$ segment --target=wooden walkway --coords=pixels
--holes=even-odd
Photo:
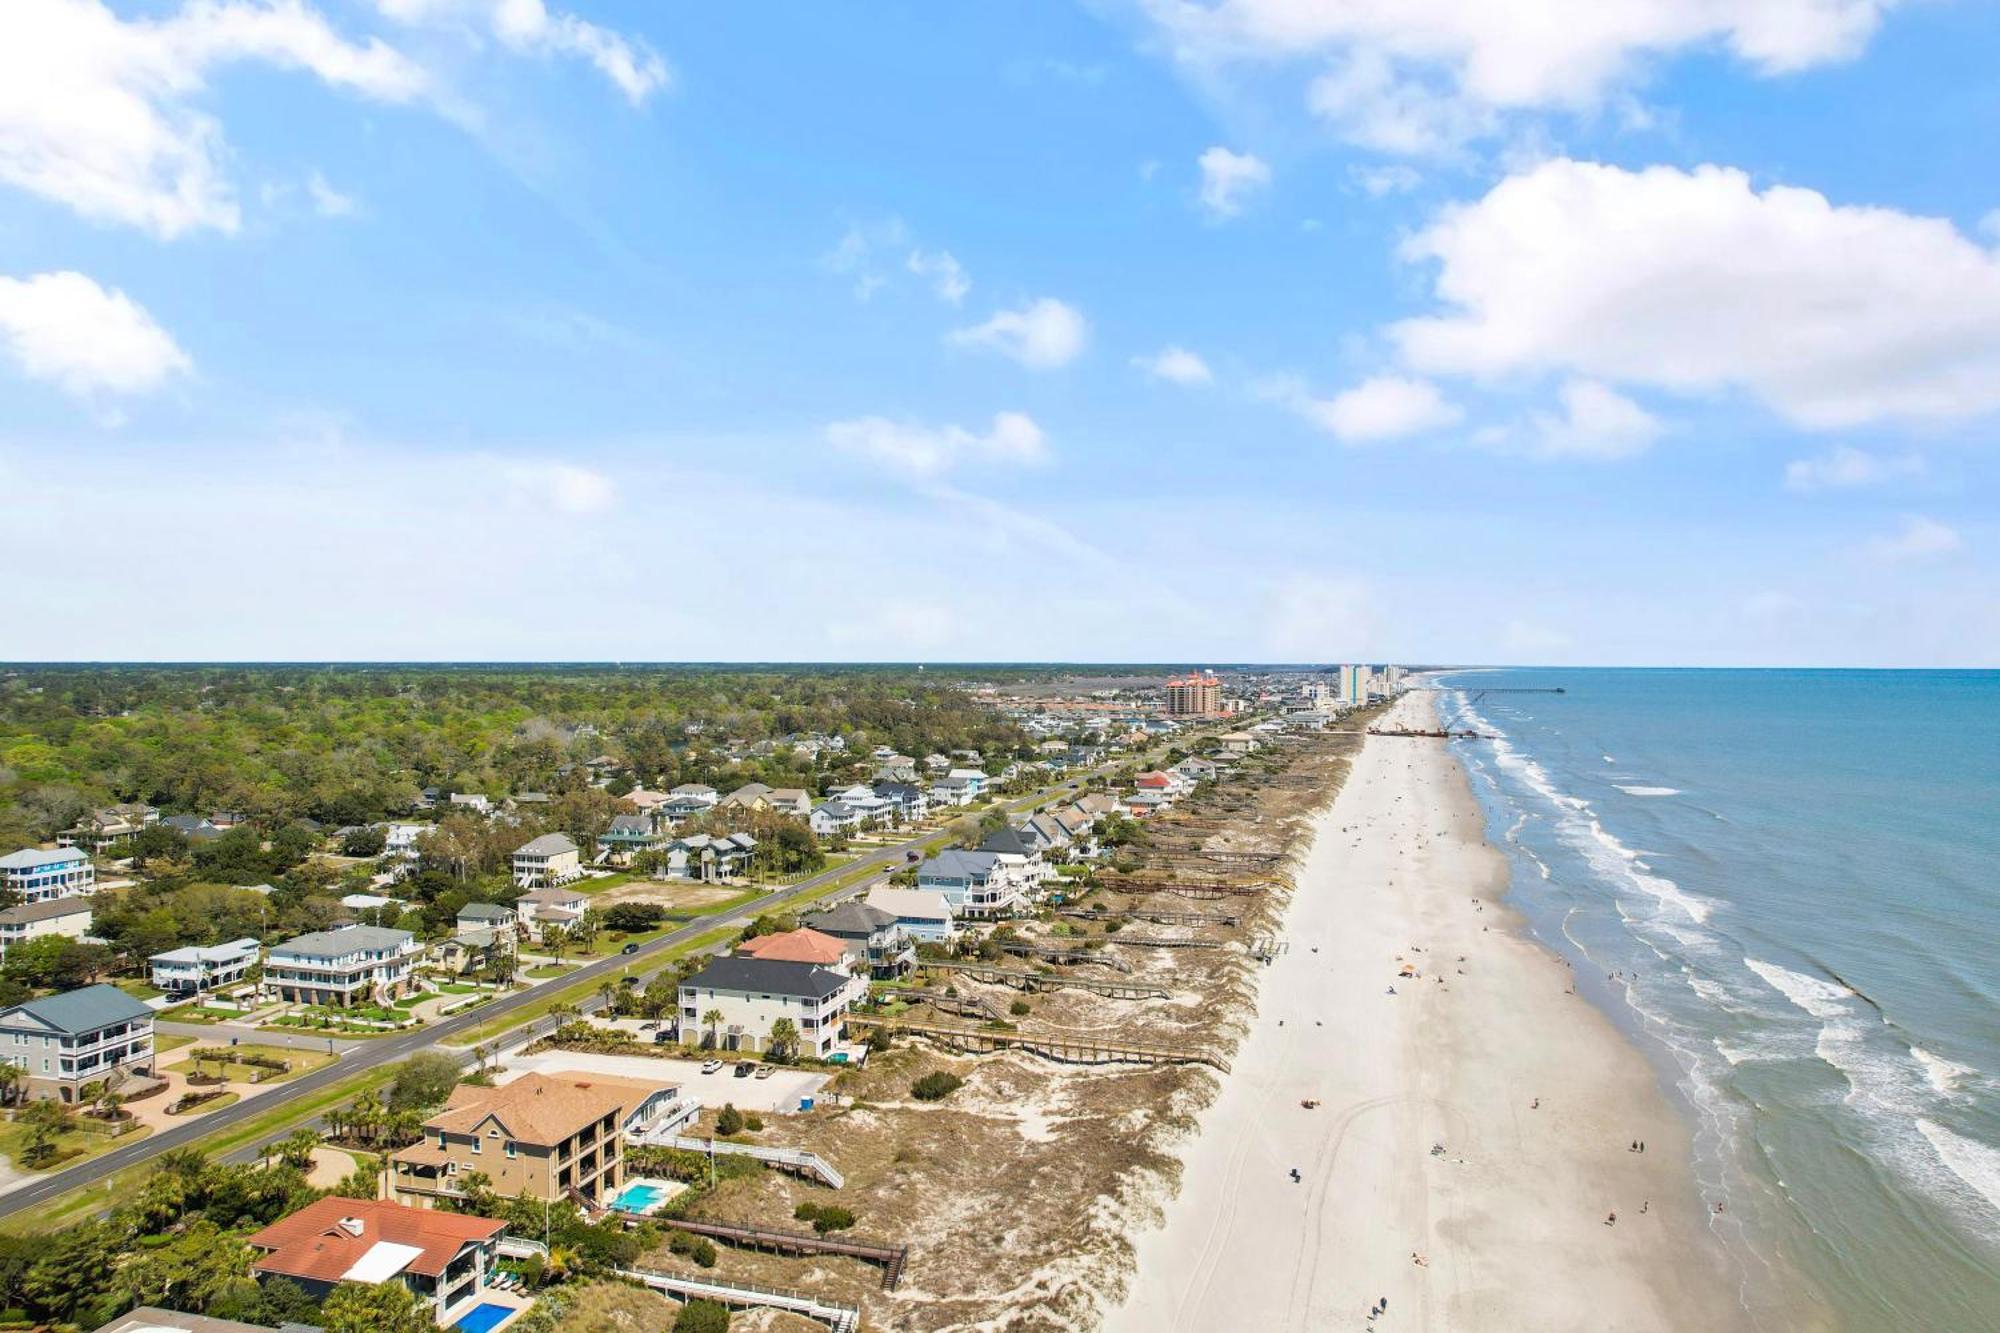
[[[1099,882],[1102,889],[1121,894],[1169,894],[1199,900],[1216,900],[1229,897],[1248,897],[1260,895],[1269,887],[1268,882],[1246,884],[1215,880],[1181,879],[1136,879],[1101,876]]]
[[[1215,949],[1223,947],[1222,941],[1204,939],[1153,937],[1135,937],[1122,934],[1112,938],[1112,942],[1117,945],[1144,948],[1193,949]]]
[[[856,1333],[860,1326],[860,1307],[798,1292],[741,1282],[725,1282],[704,1277],[691,1277],[643,1267],[614,1269],[618,1275],[685,1300],[692,1298],[712,1300],[733,1308],[769,1308],[787,1311],[826,1325],[834,1333]]]
[[[1170,992],[1156,985],[1008,969],[980,963],[942,962],[924,962],[919,965],[924,969],[963,974],[973,979],[1005,985],[1028,992],[1062,989],[1075,989],[1110,998],[1127,999],[1170,998]]]
[[[976,1017],[996,1021],[1003,1020],[1006,1016],[996,1005],[979,995],[953,995],[937,989],[899,987],[883,991],[877,998],[885,1002],[897,1000],[928,1003],[936,1008],[951,1011],[962,1017]]]
[[[1227,1059],[1214,1049],[1108,1041],[1092,1036],[999,1030],[924,1023],[906,1023],[849,1013],[848,1027],[866,1032],[880,1026],[900,1034],[923,1037],[945,1046],[974,1054],[1019,1050],[1062,1063],[1089,1064],[1127,1063],[1145,1065],[1204,1064],[1226,1073],[1230,1069]]]
[[[884,1245],[851,1238],[733,1224],[673,1218],[661,1220],[662,1224],[675,1229],[724,1241],[737,1246],[794,1254],[829,1254],[853,1257],[883,1265],[883,1289],[894,1290],[898,1287],[909,1253],[908,1245]]]
[[[1234,926],[1240,923],[1240,916],[1232,913],[1216,913],[1162,909],[1136,909],[1121,910],[1078,908],[1057,908],[1057,915],[1087,921],[1116,921],[1139,920],[1157,924]]]
[[[1037,958],[1062,965],[1097,965],[1128,973],[1131,969],[1129,964],[1100,950],[1092,950],[1079,947],[1043,944],[1024,940],[1014,939],[996,941],[1002,951],[1013,955]]]

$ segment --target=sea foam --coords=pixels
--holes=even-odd
[[[1912,1045],[1911,1052],[1923,1068],[1927,1079],[1940,1096],[1950,1096],[1957,1092],[1961,1081],[1977,1072],[1974,1068],[1945,1059],[1919,1046]]]
[[[1846,1016],[1851,1012],[1846,1003],[1854,996],[1848,988],[1771,963],[1746,956],[1744,964],[1803,1011],[1823,1020]]]
[[[1918,1118],[1917,1127],[1951,1173],[1982,1198],[1988,1208],[2000,1215],[2000,1151],[1991,1146],[1965,1137],[1927,1118]]]
[[[1639,797],[1668,797],[1682,795],[1682,790],[1670,787],[1614,784],[1620,792]]]

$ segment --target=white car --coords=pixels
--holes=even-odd
[[[714,1073],[723,1068],[723,1062],[719,1059],[709,1059],[702,1064],[700,1072],[705,1075]]]

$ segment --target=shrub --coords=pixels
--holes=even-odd
[[[1010,1006],[1010,1013],[1016,1016],[1025,1016],[1031,1012],[1031,1006],[1027,1001],[1016,999]]]
[[[694,1299],[683,1305],[677,1315],[673,1326],[673,1333],[727,1333],[731,1320],[730,1312],[727,1307],[717,1302],[703,1299]]]
[[[855,1215],[848,1209],[835,1205],[826,1205],[807,1201],[797,1205],[794,1214],[796,1220],[810,1223],[816,1232],[823,1235],[833,1231],[851,1228],[855,1222]]]
[[[885,1027],[876,1027],[869,1032],[866,1043],[868,1051],[872,1053],[880,1053],[889,1051],[892,1047],[892,1037],[890,1031]]]
[[[956,1075],[943,1071],[935,1071],[916,1080],[911,1087],[911,1094],[916,1100],[928,1102],[941,1100],[962,1086],[963,1080]]]
[[[730,1136],[742,1132],[745,1123],[743,1115],[732,1103],[726,1103],[717,1118],[716,1131],[721,1136]]]
[[[764,1128],[764,1123],[759,1116],[752,1114],[746,1114],[743,1119],[744,1129],[749,1132],[761,1132]]]
[[[695,1238],[695,1240],[689,1251],[689,1256],[696,1265],[705,1269],[713,1268],[717,1261],[717,1251],[713,1243],[706,1237]]]

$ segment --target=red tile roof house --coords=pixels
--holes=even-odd
[[[477,1301],[486,1288],[505,1222],[390,1203],[328,1196],[246,1238],[248,1245],[261,1252],[251,1269],[259,1280],[282,1276],[298,1283],[313,1299],[322,1299],[343,1280],[376,1284],[397,1280],[412,1290],[421,1305],[428,1305],[438,1323],[445,1325]]]

